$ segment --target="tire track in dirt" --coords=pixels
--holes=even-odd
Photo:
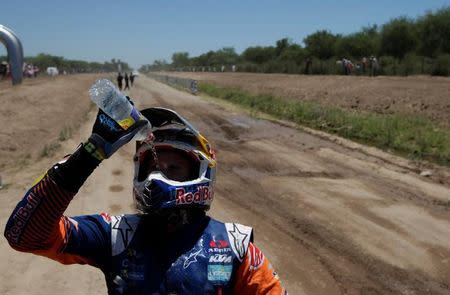
[[[388,230],[390,234],[415,239],[394,222],[367,209],[373,205],[389,206],[397,202],[426,208],[447,222],[449,216],[443,216],[442,211],[447,212],[446,206],[436,206],[434,198],[425,192],[421,197],[404,182],[389,181],[388,177],[371,168],[377,161],[367,155],[314,137],[276,124],[251,119],[246,128],[244,124],[232,124],[235,122],[249,120],[236,118],[242,116],[218,106],[214,106],[201,102],[187,94],[180,94],[164,85],[158,85],[160,93],[153,89],[152,96],[157,98],[157,103],[174,108],[190,119],[215,142],[219,153],[219,167],[217,191],[221,198],[227,196],[227,202],[233,202],[235,207],[240,206],[253,218],[253,224],[265,220],[271,220],[272,227],[290,237],[290,241],[283,241],[292,247],[300,244],[308,256],[314,257],[321,269],[326,271],[334,280],[342,294],[420,294],[429,292],[437,294],[449,293],[448,284],[443,278],[449,269],[444,266],[438,278],[431,276],[423,270],[391,264],[363,248],[351,235],[326,224],[321,219],[311,218],[309,211],[324,211],[316,204],[297,199],[306,212],[299,212],[280,201],[281,194],[275,194],[269,185],[260,184],[264,178],[281,179],[327,179],[345,182],[355,178],[366,185],[360,190],[369,189],[380,199],[346,204],[347,210],[355,212],[370,224]],[[313,158],[314,165],[302,167],[279,158],[276,147],[272,150],[272,145],[281,145],[294,157],[302,152],[306,158]],[[371,164],[358,167],[341,163],[320,152],[325,149],[332,149],[363,162],[366,158]],[[394,170],[400,170],[409,177],[412,172],[396,166]],[[288,263],[277,267],[288,269],[292,266]],[[293,279],[303,282],[302,274]],[[417,242],[412,243],[418,247],[424,246]],[[220,185],[225,178],[228,185]],[[448,190],[443,190],[444,194],[449,197]],[[297,193],[302,194],[300,184]],[[444,253],[448,253],[449,249],[444,247]],[[390,190],[390,194],[384,195],[386,190]],[[165,97],[162,92],[168,92]]]

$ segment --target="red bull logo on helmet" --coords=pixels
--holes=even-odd
[[[188,192],[183,188],[177,188],[176,191],[176,205],[195,204],[210,204],[213,198],[212,192],[210,191],[208,186],[199,186],[195,192]]]

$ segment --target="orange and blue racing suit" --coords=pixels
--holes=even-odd
[[[87,264],[98,268],[104,273],[109,294],[288,294],[282,287],[278,276],[265,256],[252,242],[252,228],[233,223],[221,223],[205,215],[194,222],[189,224],[175,235],[168,235],[162,232],[155,225],[156,221],[138,214],[115,216],[104,214],[69,217],[62,215],[70,202],[86,179],[99,163],[82,149],[78,149],[72,156],[54,166],[28,190],[11,215],[6,226],[5,235],[10,245],[16,250],[41,255],[65,264]]]

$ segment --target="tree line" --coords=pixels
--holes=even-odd
[[[280,39],[270,46],[258,46],[248,47],[239,55],[232,46],[213,51],[212,50],[195,57],[190,57],[188,52],[175,52],[170,63],[164,60],[157,60],[150,64],[141,67],[140,71],[182,70],[187,71],[225,71],[234,70],[248,72],[283,73],[337,74],[341,72],[341,60],[351,60],[354,65],[359,65],[362,61],[374,56],[379,64],[378,74],[395,75],[427,74],[449,76],[450,72],[450,7],[445,7],[435,11],[431,11],[417,18],[401,17],[395,18],[380,26],[376,25],[367,26],[354,33],[345,35],[341,34],[335,34],[327,30],[319,30],[305,37],[302,44],[297,44],[288,38]]]
[[[51,55],[49,54],[41,53],[35,56],[29,56],[24,58],[24,62],[39,67],[40,71],[45,71],[49,67],[57,67],[60,73],[63,73],[64,71],[69,74],[74,73],[84,73],[107,72],[117,72],[120,64],[122,71],[130,71],[131,67],[125,62],[118,59],[112,59],[103,63],[97,62],[90,62],[79,60],[74,60],[63,58],[65,57]],[[6,61],[8,60],[7,56],[0,56],[0,61]]]

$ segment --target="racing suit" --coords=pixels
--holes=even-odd
[[[17,250],[44,256],[64,264],[87,264],[98,268],[104,273],[109,294],[286,294],[276,273],[265,256],[252,242],[252,229],[242,225],[231,223],[224,224],[205,215],[186,226],[175,234],[168,234],[156,218],[134,214],[130,215],[112,216],[105,213],[72,217],[62,215],[72,199],[87,178],[101,162],[79,147],[74,154],[54,166],[43,176],[35,182],[15,208],[6,225],[5,236],[12,247]]]

